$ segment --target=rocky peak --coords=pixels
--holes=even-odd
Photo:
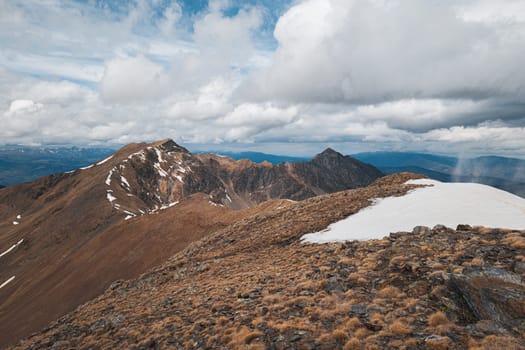
[[[318,154],[312,159],[312,163],[321,165],[327,167],[331,168],[336,165],[341,163],[345,158],[349,158],[351,157],[346,157],[340,153],[330,148],[328,148],[322,152]]]
[[[189,153],[189,151],[185,148],[179,145],[173,140],[168,138],[151,144],[152,147],[157,147],[167,152],[178,152]]]

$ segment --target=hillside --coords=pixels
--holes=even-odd
[[[191,243],[249,215],[268,207],[285,205],[288,200],[299,200],[317,195],[366,185],[382,175],[377,169],[328,149],[309,163],[256,164],[246,160],[239,161],[215,155],[194,155],[170,139],[150,144],[130,144],[112,155],[89,166],[67,173],[40,178],[36,181],[6,188],[0,190],[0,320],[3,328],[0,334],[0,347],[43,327],[53,320],[99,294],[116,279],[136,277],[148,269],[159,264]],[[265,203],[269,198],[278,200]]]
[[[405,183],[419,176],[401,174],[383,178],[367,188],[346,191],[264,209],[194,243],[162,265],[134,280],[115,282],[105,293],[58,320],[42,331],[19,343],[15,348],[39,348],[52,346],[56,349],[85,348],[160,348],[335,349],[464,349],[517,349],[524,347],[525,317],[525,231],[497,229],[459,225],[457,230],[439,225],[433,228],[417,227],[410,232],[394,233],[380,240],[322,244],[303,244],[300,240],[305,233],[321,231],[328,226],[368,206],[374,198],[401,196],[421,185]]]

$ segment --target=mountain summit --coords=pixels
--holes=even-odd
[[[324,151],[310,162],[284,163],[276,165],[233,159],[213,154],[193,154],[170,139],[148,144],[129,144],[108,157],[89,166],[67,173],[44,177],[37,180],[0,190],[0,260],[0,324],[6,325],[0,335],[0,347],[34,331],[99,294],[117,279],[136,277],[148,269],[161,263],[190,243],[264,208],[289,205],[289,200],[300,200],[322,194],[365,186],[383,175],[375,168],[348,157],[328,155]]]

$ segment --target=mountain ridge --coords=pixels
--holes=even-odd
[[[229,159],[215,155],[193,154],[172,140],[164,140],[150,144],[138,143],[127,145],[108,157],[83,168],[66,173],[47,176],[30,183],[0,189],[0,247],[5,250],[22,240],[21,244],[0,258],[0,282],[9,281],[0,291],[0,323],[7,326],[0,336],[0,346],[36,330],[82,303],[97,295],[118,278],[131,278],[160,263],[192,242],[221,228],[267,207],[287,205],[288,199],[299,200],[335,190],[363,186],[382,176],[381,172],[348,157],[341,157],[332,169],[318,165],[288,163],[277,166]],[[344,179],[329,176],[330,172],[344,170],[356,176]]]
[[[241,220],[193,243],[161,265],[133,280],[115,282],[101,295],[54,322],[45,329],[18,343],[15,348],[54,346],[58,349],[131,347],[142,348],[269,348],[360,349],[364,347],[390,349],[405,347],[416,349],[519,348],[525,346],[522,335],[525,328],[522,305],[525,289],[522,279],[525,273],[525,231],[483,228],[460,225],[455,229],[438,225],[433,228],[416,226],[411,232],[395,232],[380,240],[322,244],[304,244],[299,241],[303,234],[322,230],[330,224],[369,206],[374,198],[401,196],[419,186],[406,183],[421,176],[406,173],[383,177],[368,187],[319,196],[285,206],[271,207]]]

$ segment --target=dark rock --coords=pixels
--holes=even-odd
[[[366,305],[360,304],[356,305],[352,305],[349,312],[350,312],[350,316],[363,316],[368,315],[367,309]]]
[[[525,263],[518,261],[516,262],[515,263],[513,269],[515,273],[521,274],[525,274]]]
[[[470,225],[466,224],[458,224],[456,230],[459,231],[471,231],[472,229],[472,227]]]
[[[479,268],[472,268],[461,273],[450,274],[447,285],[451,292],[451,296],[458,306],[462,313],[459,317],[459,321],[466,324],[473,323],[483,320],[489,320],[493,322],[492,327],[505,329],[511,332],[516,329],[525,330],[525,284],[520,275],[504,270],[486,266]]]
[[[389,237],[394,240],[395,240],[403,236],[404,235],[406,235],[406,232],[393,232],[391,233],[390,233]]]
[[[296,334],[290,338],[290,342],[295,342],[302,339],[302,335],[298,334]]]
[[[431,231],[429,227],[423,226],[417,226],[413,228],[412,233],[412,234],[419,235],[423,235],[429,233]]]

